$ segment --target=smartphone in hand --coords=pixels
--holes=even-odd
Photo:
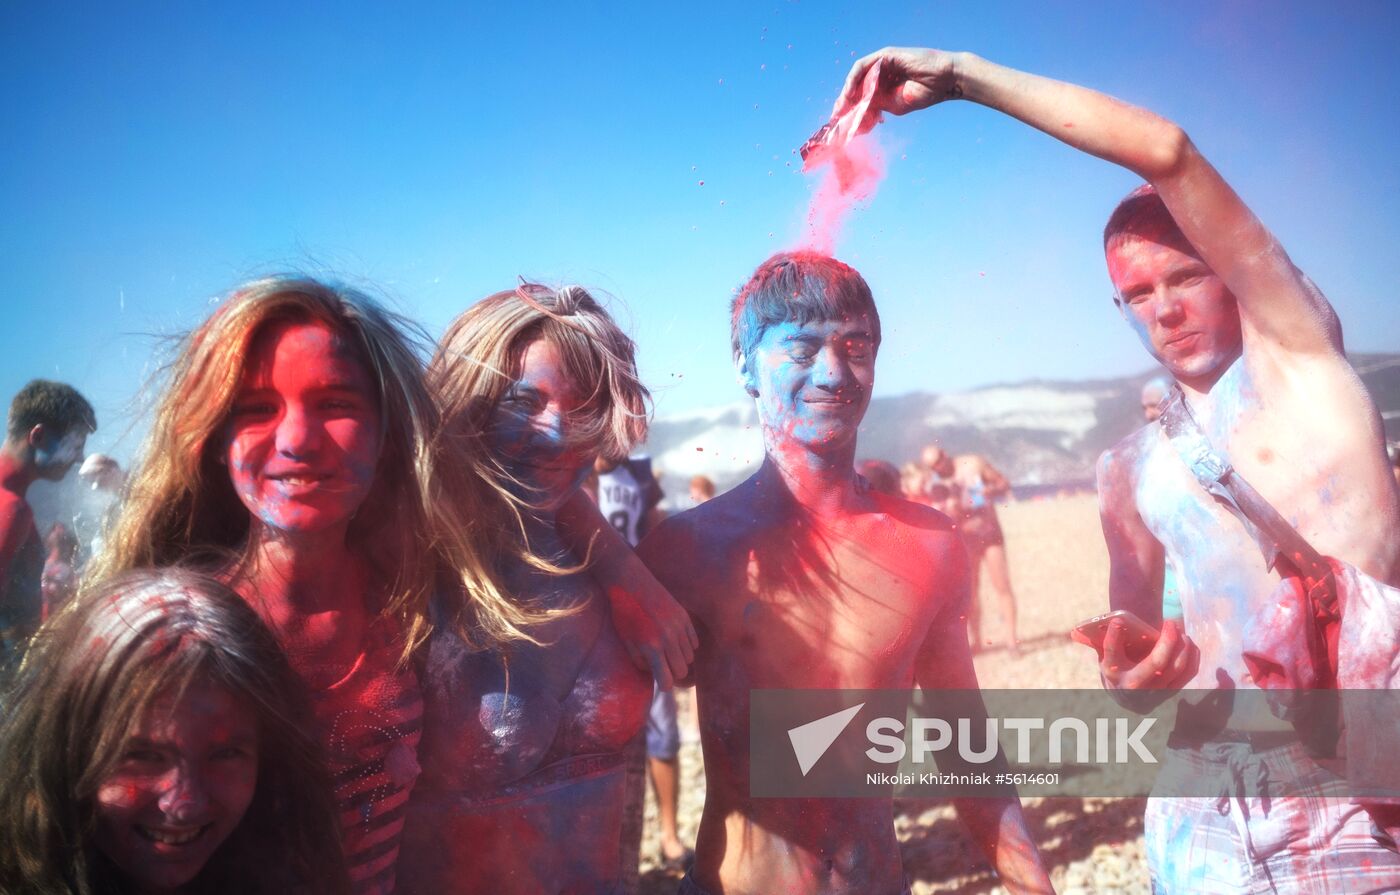
[[[1094,648],[1102,661],[1104,652],[1104,641],[1109,625],[1116,620],[1121,620],[1125,627],[1122,644],[1126,659],[1135,664],[1142,661],[1153,649],[1160,634],[1159,629],[1153,627],[1128,610],[1117,610],[1095,616],[1076,625],[1070,632],[1071,640]]]

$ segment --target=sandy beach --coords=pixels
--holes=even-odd
[[[1018,607],[1022,654],[1018,659],[1000,648],[987,648],[974,658],[982,688],[1099,688],[1093,652],[1068,640],[1067,632],[1075,622],[1107,609],[1108,560],[1099,525],[1095,496],[1083,494],[1011,504],[1000,508]],[[1024,810],[1058,892],[1079,895],[1090,893],[1144,895],[1150,890],[1142,854],[1143,799],[1023,799]],[[1000,893],[1005,891],[967,838],[947,801],[897,801],[896,827],[914,893]],[[683,736],[680,829],[682,840],[693,842],[703,804],[704,774],[699,743]],[[673,894],[680,874],[668,874],[659,867],[656,807],[648,792],[646,838],[643,842],[640,891],[646,895]],[[984,601],[984,637],[998,643],[1003,639],[994,606]],[[682,717],[689,696],[682,692]]]

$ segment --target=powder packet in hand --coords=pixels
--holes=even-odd
[[[804,163],[803,170],[810,170],[818,166],[828,150],[846,145],[857,136],[870,130],[882,120],[878,110],[872,113],[870,109],[875,94],[879,87],[882,62],[877,60],[867,71],[863,80],[861,97],[857,102],[838,115],[834,115],[798,149]]]

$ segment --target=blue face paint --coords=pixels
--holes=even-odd
[[[82,458],[87,432],[79,425],[60,438],[45,438],[42,443],[35,448],[34,459],[42,477],[49,480],[60,480]]]
[[[804,324],[788,321],[769,325],[762,333],[745,362],[746,385],[757,394],[758,412],[770,449],[788,445],[817,449],[853,440],[868,403],[874,376],[875,346],[870,318],[862,314],[846,320],[815,321]]]
[[[523,354],[520,377],[512,384],[497,406],[490,430],[491,445],[506,470],[525,490],[520,496],[533,504],[553,509],[565,502],[582,484],[592,466],[593,456],[583,450],[571,439],[570,418],[585,401],[583,385],[570,381],[557,350],[549,341],[537,339],[528,344]]]

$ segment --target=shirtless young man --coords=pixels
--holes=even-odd
[[[1104,233],[1108,267],[1123,318],[1183,389],[1187,405],[1213,445],[1319,552],[1345,560],[1375,578],[1395,583],[1400,549],[1400,505],[1385,459],[1380,415],[1343,354],[1340,326],[1330,304],[1175,123],[1092,90],[1010,70],[965,53],[888,48],[857,62],[842,99],[854,97],[869,65],[884,60],[879,107],[898,115],[958,97],[1004,112],[1075,147],[1133,171],[1149,183],[1120,204]],[[1218,776],[1226,788],[1221,798],[1154,799],[1149,803],[1145,833],[1154,882],[1160,891],[1389,891],[1400,882],[1400,857],[1371,840],[1369,816],[1314,765],[1279,721],[1254,707],[1263,701],[1234,699],[1223,729],[1204,743],[1183,731],[1167,762],[1198,776]],[[1153,700],[1184,687],[1226,692],[1252,686],[1242,656],[1242,632],[1278,583],[1240,522],[1203,491],[1157,426],[1149,425],[1107,452],[1098,465],[1101,511],[1111,559],[1110,603],[1160,623],[1164,561],[1175,567],[1185,619],[1166,624],[1154,650],[1135,666],[1121,652],[1121,626],[1110,630],[1100,671],[1109,689]],[[1263,775],[1301,779],[1310,797],[1246,798],[1237,782]]]
[[[26,497],[29,486],[39,479],[59,482],[82,457],[86,438],[96,427],[95,413],[87,400],[68,384],[35,379],[23,387],[10,404],[5,440],[0,445],[0,672],[16,656],[21,646],[41,621],[44,548]]]
[[[745,390],[757,400],[766,454],[761,470],[736,488],[665,522],[641,544],[640,555],[693,618],[702,641],[692,671],[698,698],[708,788],[693,867],[681,890],[688,893],[853,893],[887,895],[908,891],[888,799],[763,799],[749,797],[749,692],[763,688],[945,688],[977,688],[964,629],[969,583],[965,554],[948,518],[932,510],[858,486],[853,467],[858,426],[868,405],[881,326],[868,286],[854,269],[813,252],[776,255],[763,264],[733,302],[732,349]],[[1015,799],[967,799],[957,802],[961,818],[1013,891],[1051,891]]]
[[[921,463],[932,473],[934,480],[951,484],[959,498],[959,531],[969,555],[972,577],[968,624],[970,643],[974,652],[987,645],[982,639],[979,585],[984,580],[993,594],[1006,631],[1006,649],[1014,656],[1019,656],[1020,650],[1016,630],[1016,605],[1011,583],[1004,537],[993,501],[1010,492],[1010,484],[1003,474],[981,455],[971,454],[953,455],[932,443],[921,452]]]

